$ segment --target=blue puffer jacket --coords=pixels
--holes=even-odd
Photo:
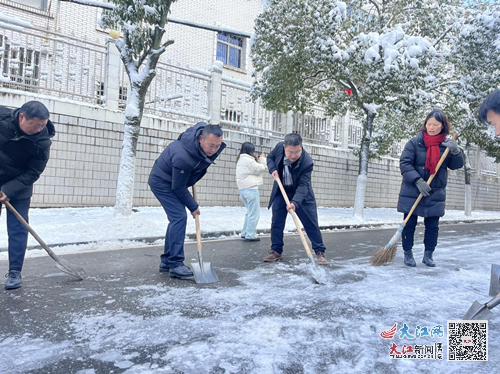
[[[220,154],[226,146],[223,142],[218,151],[213,155],[209,157],[201,150],[199,142],[199,137],[206,123],[200,122],[183,132],[177,140],[169,144],[156,161],[150,175],[155,175],[165,181],[164,187],[171,189],[188,209],[192,212],[199,207],[187,189],[191,187],[205,175],[208,168]]]
[[[418,197],[420,193],[415,183],[419,178],[423,178],[426,182],[430,176],[429,171],[425,169],[425,165],[427,153],[427,147],[425,146],[423,133],[422,131],[419,135],[411,139],[406,145],[400,159],[400,168],[403,179],[397,208],[398,212],[408,213]],[[461,152],[457,155],[449,154],[444,161],[430,185],[432,189],[429,196],[423,197],[413,214],[422,217],[430,217],[443,216],[445,212],[446,191],[447,179],[447,169],[455,170],[463,167],[463,158]],[[446,148],[441,143],[440,150],[441,156]]]

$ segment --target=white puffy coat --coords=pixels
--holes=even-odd
[[[241,154],[236,166],[236,178],[237,184],[239,189],[246,189],[259,186],[263,184],[263,180],[262,176],[268,171],[266,157],[259,157],[258,163],[254,157],[246,154]]]

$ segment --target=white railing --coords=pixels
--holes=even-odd
[[[1,24],[0,29],[0,83],[1,87],[31,92],[98,104],[102,102],[105,68],[106,52],[104,46],[67,37],[54,33],[25,26],[23,28],[13,25]]]
[[[326,116],[324,108],[317,106],[306,114],[281,114],[265,109],[260,99],[252,100],[250,83],[229,77],[220,72],[210,71],[194,68],[184,68],[160,61],[156,68],[156,75],[148,91],[145,101],[145,112],[191,123],[199,121],[216,121],[227,130],[267,137],[282,138],[285,133],[291,131],[299,132],[306,142],[347,149],[359,148],[363,133],[363,125],[352,116],[334,118]],[[120,92],[114,100],[118,109],[125,110],[129,91],[129,81],[122,63],[120,63],[119,79],[107,79],[111,67],[107,67],[109,57],[106,46],[89,42],[25,25],[21,26],[2,23],[0,27],[0,87],[86,102],[106,106],[112,95],[107,95],[111,88]],[[493,158],[487,157],[483,151],[470,151],[472,168],[485,175],[498,176],[498,168]],[[392,156],[399,157],[407,141],[401,141],[392,146]],[[213,119],[214,107],[217,119]],[[219,74],[218,79],[214,79],[214,74]]]
[[[253,100],[250,93],[251,87],[250,83],[238,80],[230,77],[222,76],[221,81],[221,94],[220,117],[220,122],[223,127],[232,130],[264,136],[283,136],[282,118],[272,111],[265,109],[261,104],[261,99]]]
[[[159,62],[156,68],[156,75],[152,82],[147,94],[145,102],[145,112],[181,119],[188,121],[196,120],[209,121],[207,87],[210,81],[210,77],[181,67]]]

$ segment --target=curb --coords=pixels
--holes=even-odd
[[[349,230],[360,229],[371,229],[384,228],[382,229],[398,228],[400,224],[396,223],[373,223],[371,224],[365,223],[359,224],[333,225],[320,226],[321,231]],[[229,230],[224,231],[204,232],[201,235],[202,239],[214,240],[226,237],[230,237],[239,236],[241,231]],[[487,223],[500,223],[500,220],[490,219],[481,220],[481,219],[472,220],[446,221],[440,221],[440,225],[466,224]],[[148,237],[126,238],[121,240],[137,241],[141,241],[150,244],[154,243],[155,241],[164,239],[164,236]],[[83,241],[81,242],[59,243],[49,244],[49,247],[54,248],[72,245],[82,245],[99,242],[97,241]],[[196,233],[190,233],[185,235],[188,240],[196,241]],[[43,249],[40,245],[27,246],[27,250],[34,250]],[[257,230],[257,234],[270,234],[270,229],[265,229],[263,230]],[[297,229],[287,230],[287,233],[297,233]],[[6,252],[8,248],[0,248],[0,252]],[[417,226],[423,226],[424,222],[418,222]],[[102,240],[102,242],[106,242],[108,240]],[[120,240],[122,239],[111,239],[114,240]]]

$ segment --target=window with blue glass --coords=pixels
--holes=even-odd
[[[218,32],[217,48],[216,59],[222,62],[227,65],[233,66],[238,68],[242,68],[242,58],[243,42],[243,38],[232,35],[226,33]]]

